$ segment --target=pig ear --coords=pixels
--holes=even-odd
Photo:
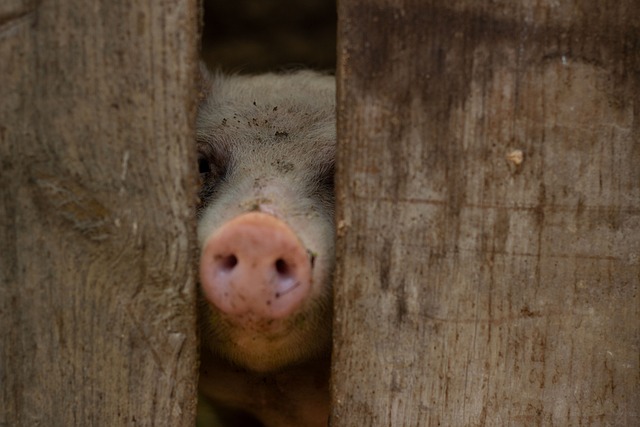
[[[198,93],[198,103],[201,104],[208,96],[212,86],[213,80],[212,75],[203,61],[200,61],[199,66],[199,73],[197,81]]]

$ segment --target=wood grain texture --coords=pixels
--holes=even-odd
[[[631,0],[598,2],[454,1],[449,2],[340,0],[339,4],[338,125],[339,143],[337,189],[338,267],[336,272],[332,426],[518,426],[640,425],[640,73],[640,3]]]
[[[196,89],[198,3],[190,0],[147,2],[26,1],[10,0],[0,6],[0,328],[0,426],[193,426],[195,421],[197,369],[194,255],[195,152],[193,148]]]

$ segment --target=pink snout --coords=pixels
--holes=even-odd
[[[311,288],[311,258],[295,234],[285,223],[271,215],[257,212],[251,212],[239,216],[222,225],[206,242],[203,249],[200,264],[201,285],[206,299],[220,310],[238,319],[279,319],[287,316],[298,308],[306,298]]]

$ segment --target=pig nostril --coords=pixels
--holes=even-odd
[[[277,286],[275,294],[274,293],[275,298],[279,298],[289,293],[298,287],[301,284],[296,276],[295,265],[288,262],[281,258],[279,258],[275,261],[274,265],[277,276]]]
[[[288,264],[282,259],[280,258],[276,260],[275,265],[276,271],[281,275],[288,275],[290,270]]]
[[[236,256],[232,254],[232,255],[225,256],[221,256],[217,259],[219,259],[219,264],[222,269],[227,271],[231,270],[238,264],[238,260]]]

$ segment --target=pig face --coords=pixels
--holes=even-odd
[[[219,357],[254,371],[267,372],[327,355],[330,351],[332,304],[332,276],[334,265],[334,200],[333,173],[335,154],[335,85],[333,77],[305,71],[280,75],[240,76],[206,75],[206,95],[200,107],[197,122],[198,165],[201,179],[200,202],[198,209],[198,237],[201,249],[201,330],[204,346]]]

